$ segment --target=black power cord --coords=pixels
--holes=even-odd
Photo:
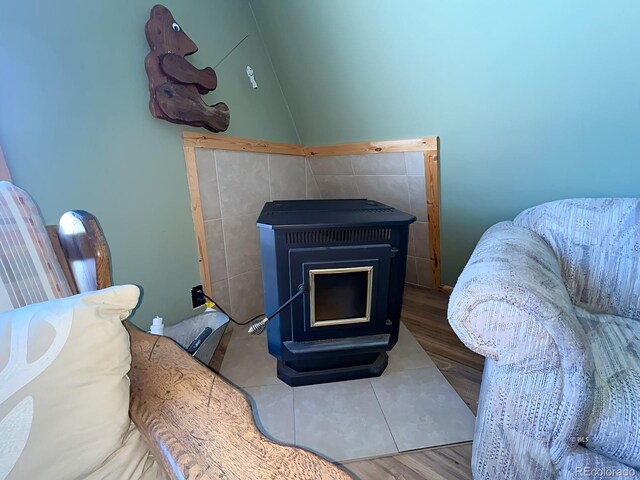
[[[285,308],[290,305],[293,301],[302,295],[307,291],[307,287],[302,283],[298,288],[298,292],[291,297],[277,309],[271,314],[260,321],[255,323],[248,329],[248,333],[255,335],[260,335],[265,329],[268,323],[273,317],[279,313]]]
[[[244,326],[249,324],[261,317],[266,317],[263,321],[262,328],[255,328],[252,332],[250,328],[250,333],[254,333],[258,334],[262,333],[267,322],[276,315],[278,314],[293,302],[297,298],[307,292],[307,288],[305,284],[298,285],[298,291],[284,303],[277,308],[274,312],[267,316],[264,312],[245,322],[239,322],[234,319],[218,304],[210,297],[203,292],[201,292],[202,296],[212,302],[217,309],[224,314],[234,323],[240,326]]]
[[[237,321],[232,317],[213,299],[207,295],[203,292],[201,292],[202,296],[213,303],[215,308],[221,312],[228,317],[231,321],[237,325],[242,326],[247,325],[253,322],[257,319],[266,315],[264,312],[243,323]]]

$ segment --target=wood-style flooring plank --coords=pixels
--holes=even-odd
[[[470,466],[471,456],[471,443],[457,445],[390,456],[354,462],[345,463],[344,466],[359,479],[366,480],[419,480],[423,479],[436,480],[466,480],[472,478]]]

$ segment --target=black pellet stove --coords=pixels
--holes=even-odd
[[[387,352],[397,343],[405,275],[409,225],[415,221],[415,217],[373,200],[351,199],[347,200],[291,200],[266,203],[259,218],[265,306],[267,312],[274,311],[303,287],[306,292],[267,324],[268,350],[277,360],[277,376],[290,386],[296,386],[354,379],[381,375],[388,363]]]

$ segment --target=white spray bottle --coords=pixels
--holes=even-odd
[[[163,319],[162,317],[157,316],[153,318],[153,319],[150,331],[151,334],[159,335],[163,335],[164,328]]]

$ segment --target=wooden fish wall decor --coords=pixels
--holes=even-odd
[[[150,101],[149,105],[151,113],[154,117],[178,124],[184,124],[196,127],[203,127],[213,132],[222,132],[228,128],[230,117],[229,108],[224,102],[210,106],[205,103],[201,96],[217,88],[217,77],[211,66],[200,70],[193,66],[185,57],[198,51],[197,46],[183,30],[166,7],[158,4],[152,8],[150,17],[145,26],[145,34],[151,50],[145,59],[145,68],[149,79]]]

